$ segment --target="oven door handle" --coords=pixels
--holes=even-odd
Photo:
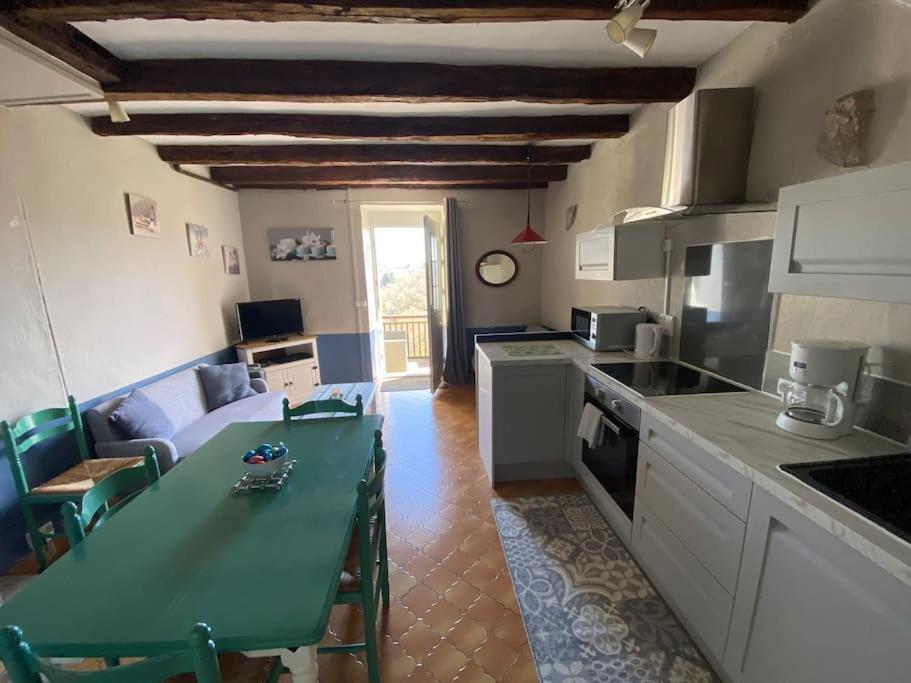
[[[602,425],[608,428],[620,437],[622,433],[621,427],[602,414],[601,419]]]

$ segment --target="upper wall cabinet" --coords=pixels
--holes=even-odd
[[[662,246],[666,231],[664,222],[635,225],[602,226],[591,232],[579,234],[576,241],[575,278],[581,280],[629,280],[664,277],[664,258]]]
[[[780,193],[778,223],[774,246],[769,290],[774,292],[905,303],[911,303],[911,163],[904,163],[783,188]]]

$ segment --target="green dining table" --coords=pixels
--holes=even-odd
[[[37,655],[47,657],[150,657],[185,648],[187,634],[197,621],[211,625],[218,651],[239,651],[251,656],[280,656],[295,683],[317,682],[316,647],[325,632],[353,527],[358,482],[365,477],[372,457],[375,431],[383,425],[381,415],[293,421],[232,423],[32,581],[0,609],[0,625],[17,624]],[[244,473],[240,455],[261,443],[285,442],[296,465],[281,489],[232,493],[232,487]]]

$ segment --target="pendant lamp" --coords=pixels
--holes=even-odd
[[[547,244],[547,239],[531,228],[530,217],[531,195],[531,166],[534,147],[529,145],[526,159],[527,163],[527,203],[526,226],[511,242],[512,244],[525,245],[531,245],[532,249],[539,244]]]

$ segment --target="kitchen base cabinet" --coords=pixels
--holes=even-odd
[[[574,467],[578,467],[581,463],[582,441],[577,435],[578,428],[583,410],[585,391],[585,374],[579,367],[569,366],[566,371],[566,404],[564,432],[565,436],[564,451],[566,460]]]
[[[572,470],[564,455],[565,426],[566,365],[523,365],[491,366],[484,353],[479,353],[477,371],[478,427],[479,449],[485,469],[492,484],[502,481],[564,477],[572,477]]]
[[[718,670],[723,658],[731,615],[733,598],[642,500],[637,497],[635,504],[632,543],[634,554],[661,595],[672,608],[712,665]]]
[[[723,669],[734,682],[767,683],[771,681],[809,683],[892,683],[909,680],[911,669],[911,590],[833,535],[775,497],[757,488],[754,492],[748,522],[742,564]]]

